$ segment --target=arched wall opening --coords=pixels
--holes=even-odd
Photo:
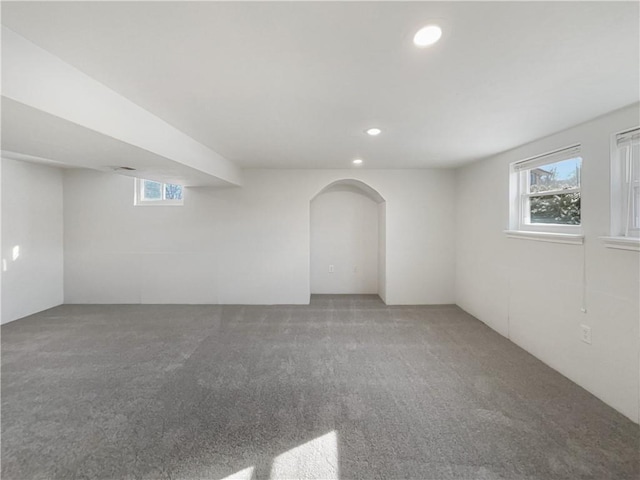
[[[344,179],[331,183],[321,190],[310,202],[310,285],[312,294],[378,294],[386,303],[386,201],[377,191],[361,181],[350,179]]]

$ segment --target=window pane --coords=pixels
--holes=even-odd
[[[569,225],[580,225],[580,192],[574,193],[539,196],[530,198],[530,223],[560,224]]]
[[[553,190],[571,189],[580,187],[580,180],[581,158],[576,158],[570,159],[545,165],[529,170],[530,186],[529,193],[543,192]]]
[[[165,184],[165,199],[170,200],[182,200],[183,190],[182,186],[173,184]]]
[[[148,180],[144,180],[143,189],[143,198],[146,200],[162,200],[162,183],[152,181]]]

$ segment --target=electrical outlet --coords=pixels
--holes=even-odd
[[[334,265],[329,265],[329,273],[334,273]]]
[[[586,325],[580,325],[581,331],[581,339],[584,343],[591,344],[592,342],[591,329],[592,328]]]

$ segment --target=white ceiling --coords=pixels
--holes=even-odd
[[[242,167],[295,168],[346,168],[358,156],[365,160],[364,168],[415,168],[435,166],[453,166],[503,151],[638,101],[640,78],[639,6],[637,2],[448,2],[230,2],[2,2],[2,23]],[[444,28],[442,40],[432,48],[416,49],[410,41],[420,26],[436,22]],[[362,132],[372,125],[384,129],[381,135],[372,139]]]

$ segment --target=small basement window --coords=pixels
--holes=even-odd
[[[183,205],[184,193],[182,185],[158,182],[151,180],[135,178],[135,189],[134,204],[138,206],[143,205]]]
[[[571,147],[548,153],[511,164],[510,194],[511,198],[510,213],[510,229],[516,231],[568,234],[581,234],[581,175],[582,161],[579,144]]]

